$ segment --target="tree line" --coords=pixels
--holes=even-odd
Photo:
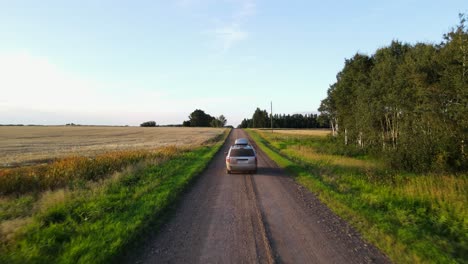
[[[225,115],[221,115],[218,117],[214,117],[206,113],[202,110],[198,109],[194,110],[189,116],[189,120],[184,121],[182,125],[186,127],[223,127],[226,125],[227,119],[223,116]]]
[[[440,44],[420,43],[412,45],[393,40],[390,45],[379,49],[373,55],[357,54],[345,61],[344,68],[338,73],[336,82],[329,87],[327,97],[321,102],[320,113],[328,117],[333,134],[346,148],[356,148],[383,155],[394,167],[415,171],[451,170],[466,171],[468,165],[466,144],[468,131],[468,29],[466,23],[466,14],[460,14],[460,24],[443,36],[443,40]]]
[[[140,127],[157,127],[157,123],[154,121],[147,121],[142,123],[141,122]]]
[[[196,109],[188,116],[189,120],[183,121],[183,123],[179,125],[178,124],[174,125],[166,125],[164,126],[175,127],[183,126],[186,127],[223,127],[227,124],[227,119],[222,114],[218,117],[214,117],[206,113],[202,110]],[[160,126],[154,121],[147,121],[140,124],[141,127],[155,127]]]
[[[292,114],[294,115],[286,114],[274,114],[272,120],[271,117],[266,110],[262,110],[258,107],[250,119],[244,118],[238,128],[271,128],[271,120],[273,123],[273,127],[276,128],[329,128],[328,116],[323,115],[311,114]]]

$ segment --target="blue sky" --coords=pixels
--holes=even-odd
[[[257,106],[267,110],[271,100],[276,113],[315,112],[345,60],[357,52],[372,54],[377,48],[387,45],[394,39],[411,43],[421,42],[440,43],[443,35],[458,23],[458,13],[468,11],[467,0],[426,1],[303,1],[231,0],[126,1],[96,0],[66,1],[0,0],[0,123],[64,124],[69,123],[115,125],[137,125],[143,121],[154,120],[161,124],[175,124],[187,119],[188,114],[198,108],[214,116],[225,115],[229,124],[236,125],[245,117],[250,117]]]

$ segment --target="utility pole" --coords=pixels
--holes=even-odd
[[[272,100],[271,103],[271,111],[270,116],[271,114],[271,131],[273,134],[273,121],[272,106]]]

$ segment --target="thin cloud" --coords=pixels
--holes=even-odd
[[[242,7],[240,11],[236,14],[237,18],[237,19],[242,20],[249,17],[254,15],[256,11],[256,5],[254,1],[252,0],[246,0],[242,1]]]
[[[252,0],[243,0],[239,1],[234,1],[240,4],[240,9],[236,12],[233,13],[229,20],[223,23],[212,31],[215,35],[217,46],[221,46],[223,51],[226,52],[238,43],[248,38],[250,34],[245,28],[248,18],[254,15],[256,11],[256,3]]]
[[[244,31],[243,32],[238,24],[233,24],[223,28],[219,28],[215,30],[215,34],[216,34],[218,40],[216,41],[220,42],[223,48],[223,51],[227,51],[236,43],[246,39],[248,36],[248,32]]]

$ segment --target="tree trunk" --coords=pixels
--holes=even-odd
[[[335,136],[336,134],[335,128],[335,124],[333,120],[330,120],[330,122],[332,130],[332,136]]]
[[[388,115],[389,114],[385,114],[385,121],[386,127],[384,127],[384,130],[389,137],[390,135],[390,139],[392,139],[391,130],[391,121]]]
[[[385,150],[385,130],[384,125],[382,120],[380,121],[382,132],[382,150]]]
[[[335,118],[335,130],[337,136],[339,132],[339,124],[337,118]]]
[[[358,145],[362,148],[363,148],[362,133],[363,135],[362,131],[359,132]]]
[[[345,127],[344,131],[345,135],[345,145],[348,145],[348,143],[347,130]]]

